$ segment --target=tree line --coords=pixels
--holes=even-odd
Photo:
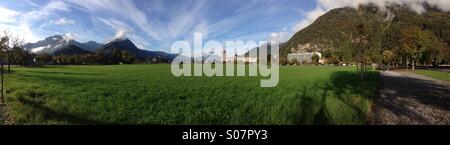
[[[78,55],[80,54],[70,55],[51,55],[47,53],[41,53],[36,55],[35,63],[41,65],[45,64],[48,65],[99,65],[122,64],[144,64],[161,63],[165,63],[169,62],[169,61],[159,56],[153,57],[148,57],[144,59],[137,58],[135,54],[128,51],[124,50],[113,49],[111,54],[108,54],[102,51],[98,50],[94,53],[90,54],[86,54]]]

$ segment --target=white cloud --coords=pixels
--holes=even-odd
[[[385,9],[387,5],[388,6],[393,4],[404,5],[408,6],[410,9],[418,13],[421,13],[425,11],[425,9],[422,5],[423,3],[427,3],[441,10],[446,11],[450,11],[450,1],[448,0],[338,0],[340,1],[332,0],[318,0],[318,4],[327,9],[328,10],[336,8],[343,7],[347,6],[357,8],[362,4],[367,4],[371,3],[383,9]]]
[[[121,29],[119,29],[116,33],[114,37],[114,39],[124,39],[125,38],[127,33],[128,33],[128,31]]]
[[[63,37],[65,41],[69,42],[67,41],[71,40],[73,40],[77,37],[76,36],[75,34],[67,33],[63,36]]]
[[[26,12],[19,12],[7,9],[7,8],[0,7],[0,25],[2,30],[9,30],[19,37],[24,39],[26,43],[27,42],[33,42],[39,40],[39,39],[30,27],[37,21],[45,19],[49,16],[54,14],[54,12],[59,11],[63,11],[70,12],[70,7],[61,1],[52,1],[47,4],[41,8],[34,10]]]
[[[118,39],[122,39],[128,36],[126,35],[129,34],[133,32],[133,29],[127,24],[126,23],[113,18],[106,19],[100,18],[96,18],[100,21],[114,29],[116,32],[115,36],[114,36],[113,40]]]
[[[297,32],[306,27],[316,20],[317,18],[326,13],[326,10],[318,6],[315,9],[310,11],[303,14],[305,18],[302,20],[297,24],[293,27],[293,31],[296,32]]]
[[[20,13],[16,11],[5,8],[4,8],[0,6],[0,23],[11,23],[15,22]]]
[[[68,25],[75,24],[75,21],[70,19],[68,19],[64,17],[62,18],[61,18],[57,20],[51,20],[50,22],[51,24],[60,25]]]
[[[266,41],[274,41],[283,42],[287,41],[290,37],[291,33],[288,31],[286,27],[284,27],[282,31],[273,33],[271,33],[269,39]]]
[[[19,12],[5,8],[0,6],[0,31],[2,31],[7,30],[13,32],[14,37],[19,37],[21,40],[22,38],[26,41],[32,41],[37,40],[37,37],[35,37],[28,26],[21,22],[20,21],[20,17],[24,14],[22,14]]]

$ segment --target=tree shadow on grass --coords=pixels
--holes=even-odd
[[[340,101],[344,103],[355,111],[358,118],[362,118],[366,119],[368,117],[367,110],[363,110],[359,105],[361,104],[356,104],[355,99],[372,100],[375,95],[379,78],[379,73],[374,71],[365,72],[365,76],[362,80],[357,72],[345,71],[340,71],[332,74],[331,77],[331,84],[334,90],[334,94]],[[353,98],[357,96],[359,98]]]
[[[94,76],[103,75],[105,74],[95,73],[83,73],[67,72],[62,72],[46,71],[26,71],[28,72],[42,74],[55,74],[70,75],[90,75]]]
[[[329,120],[326,113],[326,107],[325,103],[326,99],[326,94],[328,90],[328,88],[327,87],[319,86],[320,81],[316,81],[311,85],[302,85],[300,89],[300,94],[298,94],[300,98],[299,105],[300,110],[300,115],[298,119],[297,120],[297,124],[314,124],[325,125],[330,124]],[[322,90],[323,90],[323,94],[322,94],[318,96],[310,96],[308,95],[320,93],[318,92]],[[321,89],[316,89],[319,87]],[[316,97],[317,98],[312,98],[312,97]]]
[[[376,105],[376,109],[374,109],[374,117],[372,121],[373,124],[385,124],[387,120],[393,123],[402,124],[444,124],[449,121],[448,116],[445,112],[450,110],[450,86],[432,81],[428,80],[411,77],[407,77],[400,75],[394,75],[388,72],[382,74],[382,76],[379,90],[377,92]],[[400,119],[396,120],[383,117],[381,111],[390,112],[397,117],[403,117]],[[431,118],[436,118],[431,120],[429,116],[426,115],[427,111],[433,114]],[[409,119],[407,121],[403,118]],[[427,107],[420,107],[425,106]]]
[[[59,122],[66,122],[70,124],[104,124],[106,123],[100,121],[88,119],[83,117],[65,112],[60,112],[44,105],[44,103],[40,101],[36,101],[32,99],[28,99],[24,97],[18,97],[18,101],[23,104],[27,106],[31,107],[37,112],[42,113],[42,114],[45,118],[45,120],[55,120]]]
[[[51,84],[58,84],[59,86],[70,87],[78,87],[81,85],[87,85],[90,83],[103,83],[108,80],[106,80],[100,77],[75,77],[68,75],[61,76],[57,75],[50,75],[32,74],[16,74],[16,75],[20,81],[24,81],[25,82],[33,80],[34,81],[43,82],[47,82]]]
[[[356,120],[351,120],[356,124],[362,120],[367,121],[368,114],[367,113],[368,110],[363,109],[359,103],[353,99],[362,100],[370,100],[372,96],[374,96],[379,76],[377,72],[367,72],[365,80],[361,80],[357,72],[347,71],[341,71],[332,73],[329,81],[317,80],[311,84],[307,84],[300,86],[298,96],[300,100],[299,105],[300,113],[298,121],[297,119],[297,124],[317,124],[322,125],[333,124],[333,120],[337,119],[332,117],[330,113],[336,114],[344,113],[346,112],[329,112],[332,111],[339,111],[337,110],[330,110],[329,106],[327,106],[327,100],[329,97],[333,97],[343,103],[346,108],[351,108],[356,114]]]

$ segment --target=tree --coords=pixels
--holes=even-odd
[[[12,55],[13,60],[13,64],[20,65],[25,65],[27,60],[26,61],[27,56],[26,58],[26,52],[22,47],[18,46],[14,46],[13,48]]]
[[[11,49],[10,45],[11,37],[12,33],[7,30],[5,30],[3,31],[4,35],[4,40],[3,44],[4,42],[3,51],[7,52],[6,53],[6,57],[8,58],[6,58],[8,69],[8,73],[10,72],[11,58]]]
[[[122,61],[122,62],[126,64],[130,64],[134,62],[135,60],[135,55],[129,52],[124,50],[124,51],[121,52],[122,56],[121,55]]]
[[[82,56],[81,55],[82,63],[83,64],[95,64],[95,56],[91,54],[86,54]]]
[[[313,54],[312,58],[311,58],[313,62],[313,63],[318,64],[319,62],[320,56],[319,55],[315,53],[316,54]]]
[[[12,48],[10,54],[10,60],[13,65],[22,65],[25,59],[24,53],[25,53],[23,46],[24,45],[24,41],[23,39],[19,39],[19,37],[16,37],[12,38]]]
[[[288,60],[286,58],[282,57],[281,56],[279,64],[280,63],[282,65],[287,65],[288,64]],[[237,61],[238,60],[235,60],[235,64]]]
[[[112,57],[111,59],[113,60],[111,60],[113,64],[118,64],[122,62],[122,51],[115,49],[113,49],[112,52]]]
[[[330,64],[334,64],[335,66],[339,65],[340,61],[338,55],[337,55],[333,53],[330,59],[328,60],[332,63]]]
[[[445,60],[445,44],[440,40],[432,33],[429,31],[423,30],[416,26],[411,26],[405,28],[401,30],[400,35],[399,43],[401,47],[400,53],[409,58],[412,62],[412,70],[415,70],[416,62],[421,59],[425,63],[427,59],[429,60],[433,60],[435,65],[439,61]]]
[[[350,34],[350,38],[352,43],[351,46],[355,51],[355,62],[359,63],[360,67],[359,65],[357,68],[360,74],[360,78],[364,80],[364,75],[369,57],[370,50],[372,45],[374,44],[373,40],[376,34],[375,31],[377,31],[376,28],[372,28],[368,26],[368,25],[364,23],[360,23],[353,27],[352,33]]]
[[[105,60],[106,58],[104,53],[98,50],[97,50],[95,54],[95,61],[100,64],[105,64],[106,63]]]
[[[298,60],[297,59],[293,59],[289,61],[289,64],[292,65],[298,64]]]
[[[36,61],[44,64],[49,63],[52,59],[52,57],[47,53],[41,53],[43,54],[38,54],[36,58]]]
[[[8,31],[4,31],[4,35],[0,40],[0,70],[1,90],[0,88],[1,94],[1,100],[3,103],[4,99],[4,93],[3,95],[4,87],[4,64],[5,58],[4,60],[5,54],[9,48],[9,36],[7,32]],[[6,55],[8,55],[7,53]]]
[[[446,60],[446,57],[449,57],[450,54],[448,54],[448,48],[444,42],[434,34],[429,31],[423,31],[421,39],[424,49],[425,49],[419,59],[424,65],[429,64],[433,64],[431,65],[436,66],[440,64]]]
[[[388,50],[385,50],[383,53],[383,61],[388,65],[387,70],[389,70],[390,65],[392,62],[394,58],[395,57],[393,52]]]

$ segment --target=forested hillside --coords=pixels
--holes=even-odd
[[[442,12],[432,7],[426,6],[426,12],[419,14],[403,6],[391,6],[386,9],[381,9],[375,6],[369,5],[362,6],[358,9],[352,8],[341,8],[332,10],[318,18],[313,24],[298,32],[280,49],[280,54],[284,57],[293,50],[297,49],[301,45],[309,44],[314,50],[323,53],[328,62],[333,63],[353,63],[363,61],[369,63],[373,62],[378,63],[395,63],[415,62],[423,64],[432,64],[437,65],[449,62],[450,24],[450,13],[446,12]]]

